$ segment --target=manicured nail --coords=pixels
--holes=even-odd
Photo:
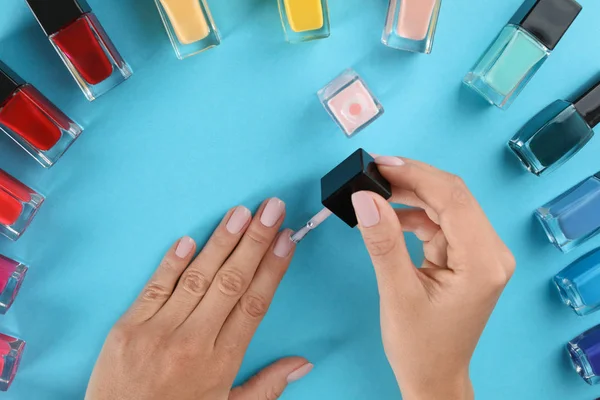
[[[287,378],[287,382],[290,383],[297,381],[304,377],[309,373],[310,373],[314,366],[313,364],[309,363],[308,363],[297,369],[290,374],[289,374]]]
[[[275,244],[273,251],[277,257],[284,258],[288,256],[294,245],[294,242],[292,242],[291,237],[292,231],[286,228],[279,236]]]
[[[371,195],[368,192],[363,191],[352,194],[352,202],[359,221],[362,226],[368,228],[373,226],[379,223],[380,219],[380,215],[377,207]]]
[[[251,217],[251,213],[246,207],[242,206],[237,206],[226,225],[227,231],[232,234],[238,234],[247,224]]]
[[[285,203],[277,198],[271,198],[266,205],[262,213],[260,220],[263,225],[267,227],[273,227],[279,220],[283,213],[285,209]]]
[[[181,238],[177,246],[175,253],[176,256],[183,259],[187,257],[194,247],[195,243],[193,239],[189,237],[185,237]]]
[[[405,164],[405,162],[399,158],[398,157],[386,156],[380,156],[375,158],[375,160],[376,164],[386,166],[401,166]]]

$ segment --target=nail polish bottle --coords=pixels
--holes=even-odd
[[[441,6],[441,0],[390,0],[389,6],[382,38],[382,43],[389,47],[397,49],[428,54],[431,52],[438,19]]]
[[[591,238],[600,232],[600,173],[585,180],[540,208],[535,212],[536,216],[544,228],[550,241],[558,248],[564,252],[568,252]]]
[[[321,179],[321,190],[322,204],[325,208],[317,214],[303,227],[290,237],[293,242],[298,243],[311,231],[315,229],[331,215],[335,215],[352,228],[356,227],[358,223],[352,202],[352,194],[361,191],[370,191],[378,194],[388,200],[391,196],[391,185],[380,173],[373,157],[363,149],[358,149]]]
[[[220,36],[212,17],[208,5],[205,0],[155,0],[158,10],[176,54],[180,60],[192,56],[216,46],[220,44]]]
[[[588,384],[592,385],[597,384],[600,380],[600,324],[573,339],[567,345],[567,349],[573,366],[576,371]]]
[[[13,71],[0,61],[0,131],[4,132],[44,167],[49,168],[56,162],[73,143],[82,131],[81,127],[62,112],[33,86],[27,83]]]
[[[12,240],[17,240],[23,233],[29,225],[42,204],[45,198],[5,172],[0,169],[0,233]]]
[[[330,36],[330,26],[327,0],[278,0],[278,3],[282,25],[286,36],[286,40],[291,43],[296,43],[326,38]]]
[[[29,6],[45,33],[88,100],[92,101],[132,76],[132,70],[119,53],[85,0],[26,0]]]
[[[5,314],[11,306],[17,295],[28,269],[25,265],[17,261],[15,261],[7,257],[0,255],[0,314]]]
[[[464,79],[464,83],[478,93],[490,103],[502,109],[507,109],[549,56],[582,9],[581,5],[574,0],[526,0],[472,70]]]
[[[586,315],[598,310],[600,306],[600,248],[585,255],[574,262],[557,274],[554,278],[554,282],[564,303],[569,306],[580,316]]]
[[[365,83],[355,71],[351,69],[347,69],[341,74],[329,83],[317,93],[320,101],[326,110],[349,139],[373,122],[383,114],[384,110],[382,106],[369,89]]]
[[[548,106],[529,121],[509,142],[509,146],[526,168],[533,173],[539,176],[549,172],[559,167],[581,150],[594,135],[593,129],[600,121],[600,81],[574,102],[558,100]]]
[[[18,369],[25,346],[25,341],[0,333],[0,391],[7,391],[12,383],[14,379]]]

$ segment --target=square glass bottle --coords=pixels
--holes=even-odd
[[[600,81],[583,95],[573,102],[558,100],[548,106],[529,121],[509,142],[509,147],[528,170],[539,176],[549,172],[561,166],[585,146],[594,135],[593,129],[600,121]]]
[[[132,76],[132,70],[119,53],[85,0],[26,0],[30,8],[53,46],[88,100],[92,101]]]
[[[291,43],[296,43],[326,38],[330,36],[330,27],[328,5],[328,0],[278,0],[278,5],[282,24],[287,41]]]
[[[211,14],[206,0],[155,0],[156,5],[175,52],[177,56],[180,60],[200,53],[211,48],[219,45],[221,41],[220,36]]]
[[[526,0],[499,35],[495,41],[464,79],[465,84],[479,94],[490,103],[502,109],[508,108],[543,64],[571,25],[582,9],[581,5],[574,0]]]
[[[558,290],[562,300],[565,304],[573,309],[575,313],[581,316],[589,314],[600,309],[600,248],[583,256],[568,266],[556,275],[553,280]]]
[[[25,346],[25,342],[21,340],[5,334],[0,334],[0,391],[7,391],[12,383],[16,375],[21,359]]]
[[[386,20],[382,37],[382,43],[389,47],[397,49],[428,54],[431,53],[441,5],[441,0],[390,0]]]
[[[573,339],[567,345],[567,350],[574,368],[577,373],[590,385],[594,385],[600,382],[600,324]]]
[[[44,96],[33,86],[27,83],[13,71],[0,61],[0,129],[20,146],[44,167],[49,168],[58,160],[73,143],[82,131],[81,127],[67,116]]]
[[[0,254],[0,314],[5,314],[13,303],[18,293],[25,276],[28,269],[25,265],[17,261],[11,259]]]
[[[369,89],[365,83],[355,71],[351,69],[347,69],[318,92],[317,94],[325,109],[348,137],[352,137],[370,124],[378,118],[384,113],[384,109]]]
[[[538,209],[535,214],[544,228],[551,243],[564,252],[568,252],[591,238],[600,232],[600,172],[598,174],[587,179]]]
[[[17,240],[23,233],[29,225],[42,204],[45,198],[4,171],[0,170],[0,233],[12,240]]]

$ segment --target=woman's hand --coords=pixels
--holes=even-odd
[[[385,351],[396,376],[405,400],[454,400],[473,399],[474,395],[469,377],[469,364],[476,345],[501,293],[514,272],[515,261],[511,253],[496,233],[475,199],[460,178],[416,161],[391,157],[378,157],[376,161],[382,174],[392,185],[392,202],[417,207],[413,209],[394,210],[387,201],[374,193],[362,192],[354,194],[352,199],[363,237],[375,268],[381,299],[381,324]],[[414,232],[423,243],[425,262],[418,270],[412,263],[404,240],[403,231]]]
[[[277,199],[271,199],[263,203],[253,220],[249,209],[239,206],[228,213],[198,256],[194,259],[196,245],[190,237],[184,237],[170,249],[158,269],[137,300],[110,332],[93,372],[86,395],[86,400],[130,400],[135,399],[154,400],[226,400],[272,400],[279,397],[288,383],[301,378],[311,370],[312,366],[305,358],[295,357],[282,359],[264,370],[245,384],[232,390],[232,386],[249,343],[266,312],[278,286],[291,261],[294,248],[289,238],[290,230],[277,233],[285,217],[285,204]]]

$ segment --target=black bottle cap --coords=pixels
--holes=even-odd
[[[26,0],[30,8],[47,36],[50,36],[63,28],[83,15],[92,11],[86,0]]]
[[[600,80],[573,103],[576,109],[586,121],[591,128],[593,128],[600,123]]]
[[[0,106],[9,98],[10,98],[17,89],[27,83],[24,80],[5,64],[0,61]]]
[[[352,203],[351,198],[352,194],[361,191],[371,191],[379,194],[386,199],[391,198],[391,185],[380,173],[377,168],[375,161],[366,151],[360,148],[321,179],[321,186],[322,204],[351,227],[355,227],[358,223]]]
[[[535,37],[550,50],[554,49],[580,12],[583,8],[576,0],[526,0],[516,13],[513,16],[509,23],[520,26]]]

